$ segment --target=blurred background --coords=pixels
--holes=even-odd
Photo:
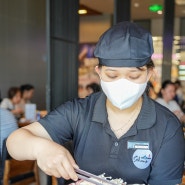
[[[0,85],[1,97],[3,98],[7,96],[7,90],[12,86],[19,86],[22,84],[28,83],[34,85],[35,91],[32,102],[36,103],[38,109],[46,109],[47,105],[48,97],[47,93],[51,91],[52,87],[48,88],[48,63],[50,55],[49,54],[48,44],[47,27],[50,18],[48,14],[48,5],[51,1],[41,0],[0,0]],[[93,50],[101,34],[111,26],[114,24],[115,14],[115,0],[80,0],[78,9],[85,10],[86,14],[78,14],[79,18],[79,27],[76,31],[79,37],[78,40],[79,47],[76,49],[78,53],[78,57],[76,61],[78,69],[78,95],[76,96],[82,97],[86,96],[85,86],[93,81],[98,83],[98,79],[94,71],[94,66],[98,63],[93,57]],[[152,33],[154,44],[154,53],[152,58],[156,66],[156,73],[157,75],[153,80],[156,91],[160,88],[163,65],[163,54],[164,50],[163,46],[164,26],[164,19],[165,1],[161,0],[130,0],[129,20],[141,25]],[[173,16],[174,18],[172,22],[173,28],[173,38],[172,55],[170,63],[171,73],[171,79],[175,81],[177,79],[181,80],[184,86],[185,75],[184,71],[185,61],[185,0],[174,0],[174,12],[168,12],[169,16]],[[60,81],[65,81],[68,79],[61,77]],[[52,63],[52,58],[49,62]],[[64,71],[60,70],[62,74]]]

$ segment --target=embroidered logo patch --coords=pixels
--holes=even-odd
[[[152,158],[152,152],[149,150],[145,150],[139,149],[135,151],[133,155],[132,160],[135,166],[140,169],[144,169],[148,167],[150,165]]]

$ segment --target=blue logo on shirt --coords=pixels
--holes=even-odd
[[[150,165],[152,158],[152,152],[149,150],[143,150],[139,149],[135,151],[133,155],[132,160],[135,166],[140,169],[144,169],[148,167]]]

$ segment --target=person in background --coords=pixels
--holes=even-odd
[[[32,98],[34,94],[34,86],[30,84],[25,84],[20,86],[22,100],[26,103],[30,103]]]
[[[97,44],[93,55],[98,58],[100,64],[94,68],[101,80],[101,85],[102,91],[94,93],[87,97],[82,99],[78,98],[66,102],[56,108],[38,121],[33,123],[14,132],[8,137],[7,146],[9,152],[16,160],[37,160],[37,164],[46,174],[58,177],[63,177],[59,181],[59,185],[66,184],[62,179],[78,181],[78,178],[75,169],[80,168],[91,173],[98,175],[105,173],[105,176],[110,176],[114,179],[121,178],[129,184],[171,185],[180,184],[182,179],[185,155],[184,137],[181,124],[177,118],[173,113],[150,98],[145,94],[147,84],[153,73],[154,64],[150,61],[153,53],[153,46],[152,37],[150,33],[134,23],[128,22],[122,22],[115,25],[104,33],[100,38]],[[64,146],[67,141],[72,141],[74,157]]]
[[[18,129],[18,125],[16,120],[13,114],[9,111],[5,109],[0,108],[0,151],[2,154],[2,148],[4,139],[6,139],[11,133],[17,129]]]
[[[86,87],[88,94],[89,95],[96,92],[99,92],[101,89],[100,85],[96,83],[90,83],[92,84],[88,84]]]
[[[18,107],[24,110],[25,110],[25,104],[30,103],[31,103],[31,100],[34,94],[34,86],[30,84],[25,84],[20,86],[21,96],[21,100],[19,104],[16,106]]]
[[[15,106],[20,103],[21,99],[21,92],[19,88],[17,87],[11,87],[10,89],[9,87],[8,94],[8,98],[4,98],[2,101],[0,105],[0,107],[6,109],[10,111],[14,114],[16,118],[18,118],[22,115],[20,114],[23,114],[23,109]]]
[[[179,105],[174,99],[174,98],[176,94],[176,88],[174,83],[170,80],[165,80],[162,84],[159,94],[158,93],[158,98],[156,100],[157,102],[166,107],[176,115],[182,123],[185,123],[185,115],[181,109]]]
[[[176,93],[174,99],[179,105],[182,109],[183,108],[184,100],[183,94],[182,85],[180,80],[176,80],[174,83],[176,89]]]

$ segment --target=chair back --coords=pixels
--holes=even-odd
[[[2,170],[1,177],[2,177],[1,182],[2,185],[28,185],[31,183],[35,183],[35,185],[39,185],[40,184],[39,179],[38,167],[37,166],[36,161],[32,161],[28,160],[24,161],[18,161],[12,158],[11,157],[8,152],[6,146],[6,140],[4,140],[3,145],[2,156],[1,165]]]

